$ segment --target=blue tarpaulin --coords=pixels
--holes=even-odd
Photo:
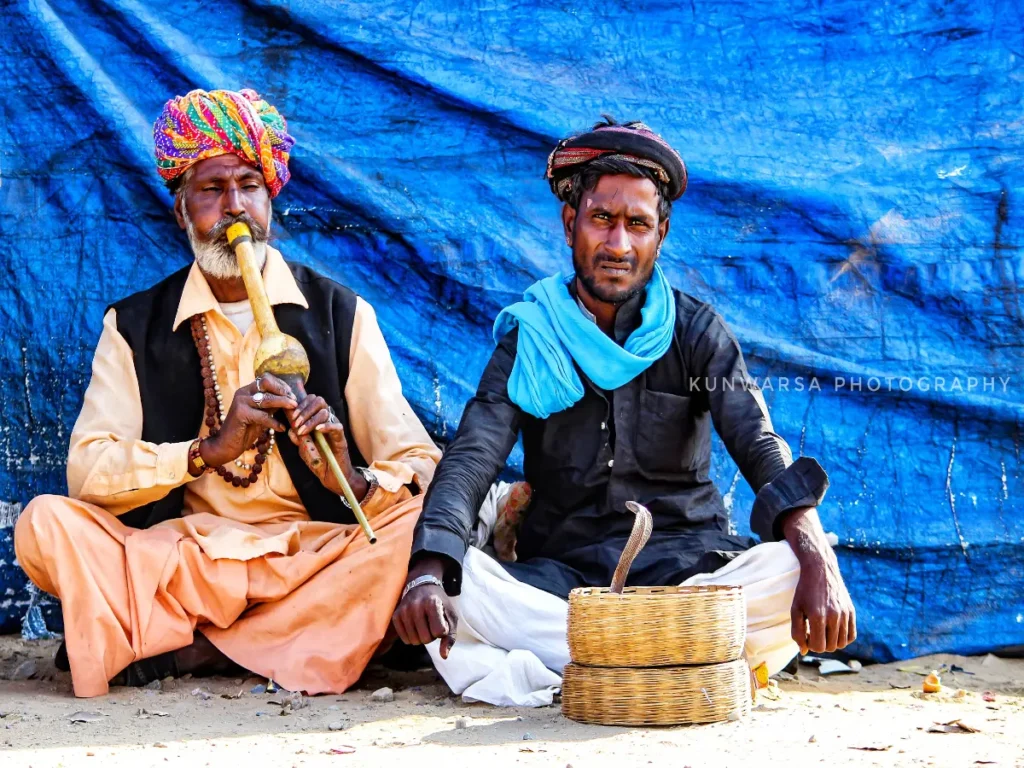
[[[778,432],[829,470],[832,486],[820,514],[840,541],[840,559],[858,610],[858,657],[885,660],[936,651],[978,652],[1024,645],[1024,532],[1021,442],[1024,342],[1021,302],[1024,171],[1024,21],[1017,1],[651,2],[345,2],[140,2],[136,0],[15,0],[6,3],[0,53],[0,229],[3,271],[0,298],[0,499],[17,502],[65,490],[63,461],[106,304],[159,280],[191,259],[152,161],[151,126],[166,98],[199,87],[254,88],[279,107],[296,139],[292,180],[275,202],[275,230],[282,252],[351,286],[375,306],[412,404],[435,438],[449,439],[490,352],[492,319],[534,280],[569,266],[555,201],[541,175],[556,138],[591,125],[603,113],[645,121],[680,149],[690,168],[690,189],[676,205],[663,263],[673,285],[715,305],[733,326],[766,396]],[[738,530],[747,531],[752,494],[720,444],[715,445],[715,474]],[[23,580],[0,551],[0,624],[15,630]]]

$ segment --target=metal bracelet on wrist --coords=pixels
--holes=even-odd
[[[362,475],[367,484],[367,490],[363,497],[360,501],[360,505],[364,504],[369,501],[378,488],[379,484],[375,475],[372,471],[367,468],[361,467],[357,467],[354,469]],[[340,498],[346,508],[351,508],[346,498],[343,494]]]
[[[404,599],[409,592],[417,587],[429,584],[444,588],[442,581],[433,575],[422,575],[407,583],[403,591],[399,602]]]
[[[205,461],[202,457],[201,450],[202,438],[196,438],[190,446],[188,454],[189,475],[194,478],[200,477],[204,474],[212,469]],[[197,470],[198,474],[193,474],[193,470]]]

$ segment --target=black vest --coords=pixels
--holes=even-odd
[[[117,328],[133,352],[143,411],[142,439],[155,444],[187,441],[197,437],[203,420],[205,407],[200,362],[188,322],[183,322],[175,332],[171,330],[190,268],[182,269],[151,288],[111,305],[117,312]],[[344,392],[349,373],[349,351],[357,298],[354,292],[303,266],[288,265],[310,309],[292,304],[280,304],[273,309],[281,330],[299,340],[309,356],[311,371],[306,390],[321,396],[332,406],[347,434],[351,435]],[[284,434],[276,443],[301,500],[312,520],[340,523],[356,523],[352,513],[337,496],[326,489],[303,462],[296,448]],[[144,529],[182,514],[184,485],[171,490],[162,500],[134,509],[120,517],[123,524]],[[354,467],[367,465],[351,438],[348,447]]]

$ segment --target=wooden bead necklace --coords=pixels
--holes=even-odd
[[[224,410],[223,399],[216,373],[216,368],[209,339],[207,324],[203,314],[193,316],[190,320],[192,335],[200,357],[205,403],[205,423],[209,430],[209,436],[214,437],[218,434],[226,417]],[[247,487],[258,480],[268,456],[275,444],[275,436],[273,430],[268,430],[265,434],[261,435],[252,447],[258,451],[252,464],[243,462],[240,457],[233,462],[246,475],[236,475],[224,465],[211,468],[225,481],[236,487]]]

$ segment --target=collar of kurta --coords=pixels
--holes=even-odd
[[[299,289],[291,272],[279,251],[268,246],[266,263],[262,273],[270,305],[295,304],[308,309],[308,303]],[[172,330],[176,331],[180,325],[194,315],[219,309],[219,304],[197,264],[193,263],[186,281],[179,303]]]
[[[614,333],[616,341],[623,345],[630,335],[640,326],[642,319],[641,312],[646,301],[646,290],[644,290],[629,299],[620,306],[615,319]],[[569,282],[568,288],[570,295],[574,297],[579,308],[584,316],[593,323],[597,324],[597,318],[585,305],[578,294],[575,278]]]

